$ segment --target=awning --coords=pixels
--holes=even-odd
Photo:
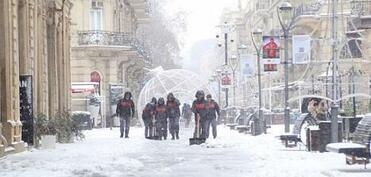
[[[73,84],[72,86],[71,84],[71,89],[72,93],[88,93],[95,92],[95,88],[94,85],[77,85]]]

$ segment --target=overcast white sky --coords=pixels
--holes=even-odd
[[[181,53],[186,67],[188,63],[192,63],[192,61],[197,59],[191,59],[190,56],[192,52],[191,49],[194,44],[201,40],[208,39],[214,39],[217,32],[216,26],[219,24],[221,15],[224,8],[237,8],[237,0],[168,0],[168,7],[166,7],[166,10],[172,10],[176,11],[180,10],[184,11],[188,14],[187,19],[188,29],[185,38],[185,45]]]

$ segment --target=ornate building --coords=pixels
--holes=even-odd
[[[151,63],[150,58],[150,52],[144,48],[143,41],[137,40],[136,35],[138,26],[146,24],[149,20],[149,2],[146,0],[75,0],[71,13],[72,17],[71,67],[73,83],[85,83],[90,82],[98,83],[96,92],[98,92],[102,99],[100,114],[104,125],[106,117],[111,116],[114,111],[115,99],[117,95],[113,95],[111,88],[119,86],[124,90],[131,91],[136,99],[144,81],[144,67],[150,67]],[[72,109],[78,111],[82,111],[87,109],[88,103],[85,99],[87,94],[75,93],[72,96]]]
[[[70,25],[70,9],[72,5],[69,0],[8,0],[4,1],[0,1],[0,71],[0,108],[0,156],[10,153],[23,151],[26,143],[32,143],[33,139],[33,116],[39,113],[49,115],[53,115],[58,112],[70,111],[70,39],[69,35]]]

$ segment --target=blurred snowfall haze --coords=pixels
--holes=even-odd
[[[167,0],[165,10],[169,12],[169,14],[179,11],[183,11],[187,14],[186,18],[187,30],[184,36],[184,45],[181,50],[182,62],[182,67],[200,74],[203,75],[212,71],[205,71],[204,67],[216,64],[217,57],[214,50],[217,45],[217,41],[215,37],[219,32],[217,25],[221,24],[221,16],[224,10],[237,8],[237,0]]]

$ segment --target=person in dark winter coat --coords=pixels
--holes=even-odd
[[[205,136],[203,133],[203,127],[205,127],[206,120],[208,111],[207,110],[207,102],[205,99],[205,95],[203,91],[201,90],[200,90],[196,92],[196,100],[193,101],[192,107],[192,111],[195,115],[195,124],[196,122],[194,137],[197,138],[197,131],[199,135],[199,137],[205,138]]]
[[[169,127],[170,133],[172,137],[172,140],[177,139],[179,139],[179,127],[180,111],[180,107],[179,109],[180,104],[179,100],[174,97],[173,93],[169,93],[167,97],[167,101],[166,104],[169,121]]]
[[[144,131],[145,138],[151,137],[154,136],[153,133],[153,125],[156,108],[157,101],[155,97],[154,96],[149,104],[148,102],[143,110],[142,114],[142,118],[145,126],[145,133]]]
[[[130,121],[134,116],[135,110],[135,106],[133,101],[132,100],[132,94],[129,92],[125,92],[124,97],[125,98],[120,99],[117,105],[116,113],[120,118],[120,135],[121,139],[124,135],[125,132],[125,138],[129,138]]]
[[[209,137],[209,133],[210,125],[212,128],[213,138],[215,139],[217,136],[217,121],[216,116],[217,114],[219,118],[220,112],[219,105],[213,100],[211,94],[209,94],[206,96],[207,100],[207,108],[208,112],[206,121],[204,131],[205,137],[207,138]]]
[[[156,123],[157,137],[158,135],[161,141],[163,137],[164,140],[168,139],[167,138],[167,117],[168,119],[167,111],[165,103],[164,98],[159,98],[158,101],[158,103],[156,107],[156,111],[155,115]]]
[[[185,103],[183,105],[182,112],[182,116],[185,121],[185,128],[188,128],[190,124],[191,120],[192,114],[191,106],[189,104]]]

